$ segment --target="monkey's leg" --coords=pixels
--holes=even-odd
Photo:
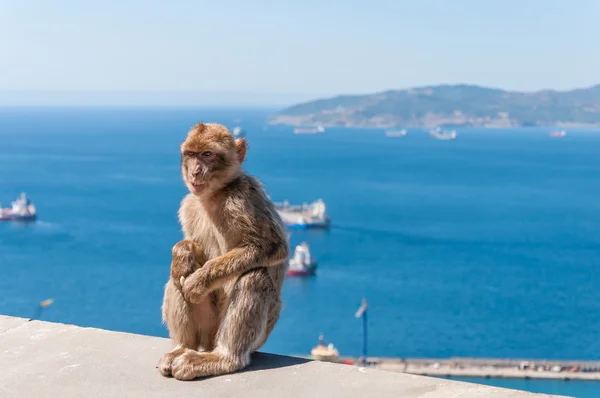
[[[165,295],[163,305],[163,319],[167,325],[169,334],[175,345],[174,349],[161,358],[158,365],[160,373],[164,376],[171,376],[172,361],[187,350],[197,350],[199,347],[204,350],[209,351],[214,348],[218,324],[218,315],[215,307],[216,293],[212,294],[199,304],[192,304],[185,301],[181,292],[175,285],[172,279],[165,286]]]
[[[159,371],[165,376],[171,376],[171,364],[174,358],[182,354],[185,349],[197,349],[200,342],[198,323],[195,315],[198,311],[191,305],[185,301],[181,292],[180,280],[186,277],[206,262],[206,255],[199,244],[190,240],[182,240],[174,245],[172,249],[172,258],[170,274],[171,277],[165,287],[162,311],[163,322],[167,325],[169,333],[175,344],[175,348],[160,359],[159,364]]]
[[[199,352],[187,350],[172,362],[172,375],[179,380],[191,380],[198,377],[213,376],[234,372],[247,366],[250,362],[250,356],[265,343],[279,316],[281,305],[279,298],[273,289],[267,271],[262,268],[251,270],[243,275],[236,281],[229,298],[229,302],[218,331],[216,341],[216,348],[211,352]]]
[[[165,286],[165,292],[162,309],[163,320],[166,324],[169,331],[169,335],[173,341],[175,345],[174,349],[170,352],[163,355],[158,364],[160,373],[164,376],[171,376],[171,365],[173,360],[180,355],[187,349],[197,349],[199,342],[197,330],[197,323],[194,318],[194,312],[192,306],[184,300],[183,296],[180,290],[175,286],[174,282],[171,278]]]

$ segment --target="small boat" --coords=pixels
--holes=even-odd
[[[325,132],[325,128],[323,126],[319,125],[319,126],[312,128],[295,128],[294,130],[294,134],[314,134],[323,133]]]
[[[453,140],[457,138],[457,134],[456,130],[449,131],[445,130],[442,131],[439,127],[435,127],[437,128],[430,130],[430,136],[435,139],[438,140]]]
[[[388,137],[402,137],[406,135],[407,134],[407,130],[403,129],[401,130],[387,130],[384,134]]]
[[[308,244],[304,242],[296,246],[293,258],[289,262],[289,267],[287,273],[288,276],[309,276],[314,274],[316,270],[317,266],[317,262],[315,258],[311,256]]]
[[[330,223],[330,219],[326,211],[325,203],[320,199],[319,199],[310,204],[304,203],[299,206],[292,206],[286,201],[279,203],[274,203],[279,214],[282,218],[286,226],[296,228],[329,228]]]
[[[339,352],[332,343],[326,345],[325,340],[322,334],[319,337],[319,344],[311,350],[311,357],[316,360],[327,361],[335,361],[339,356]]]
[[[0,205],[0,221],[34,221],[37,217],[36,209],[24,192],[19,197],[14,201],[11,208],[2,208]]]
[[[566,136],[567,135],[566,131],[562,130],[560,131],[554,131],[549,133],[550,137],[557,138],[561,138]]]

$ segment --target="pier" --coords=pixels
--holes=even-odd
[[[472,358],[460,357],[439,359],[431,358],[367,357],[367,315],[368,303],[364,297],[362,303],[355,315],[356,318],[362,319],[362,355],[358,358],[354,357],[340,356],[333,344],[325,345],[325,338],[321,335],[319,344],[311,351],[311,355],[306,358],[322,361],[352,365],[415,375],[441,377],[512,378],[523,379],[585,380],[592,381],[600,381],[600,361],[566,360]]]
[[[446,377],[470,377],[493,378],[553,379],[560,380],[600,380],[600,361],[572,361],[528,359],[459,358],[439,359],[405,358],[368,357],[365,365],[377,369],[425,376]],[[350,364],[362,365],[363,358],[348,357],[329,358],[327,361]]]

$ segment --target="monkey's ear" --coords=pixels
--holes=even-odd
[[[244,161],[246,155],[247,149],[247,143],[245,138],[240,138],[235,140],[236,150],[240,164]]]

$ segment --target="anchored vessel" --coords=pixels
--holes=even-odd
[[[232,134],[235,139],[242,138],[246,136],[246,133],[241,127],[237,126],[232,130]]]
[[[317,262],[315,258],[311,256],[308,244],[304,242],[296,246],[294,255],[292,259],[290,259],[289,266],[287,273],[288,276],[309,276],[314,274],[316,270],[317,266]]]
[[[283,220],[286,226],[296,228],[328,228],[330,224],[330,219],[326,211],[325,203],[320,198],[312,203],[308,204],[304,203],[299,206],[292,206],[286,201],[279,203],[275,203],[276,208]]]
[[[31,202],[24,192],[19,197],[14,201],[11,208],[2,208],[0,205],[0,221],[32,221],[36,219],[37,215],[35,206]]]
[[[430,131],[430,136],[435,139],[440,140],[452,140],[456,139],[457,135],[457,134],[456,130],[449,131],[445,130],[442,131],[439,127],[435,128]]]
[[[319,125],[319,126],[312,128],[295,128],[294,131],[295,134],[312,134],[323,133],[325,132],[325,128],[323,126]]]
[[[407,130],[403,129],[401,130],[387,130],[384,134],[388,137],[402,137],[406,135],[407,134]]]
[[[567,135],[566,131],[562,130],[560,131],[554,131],[549,133],[550,137],[559,138],[565,137]]]

